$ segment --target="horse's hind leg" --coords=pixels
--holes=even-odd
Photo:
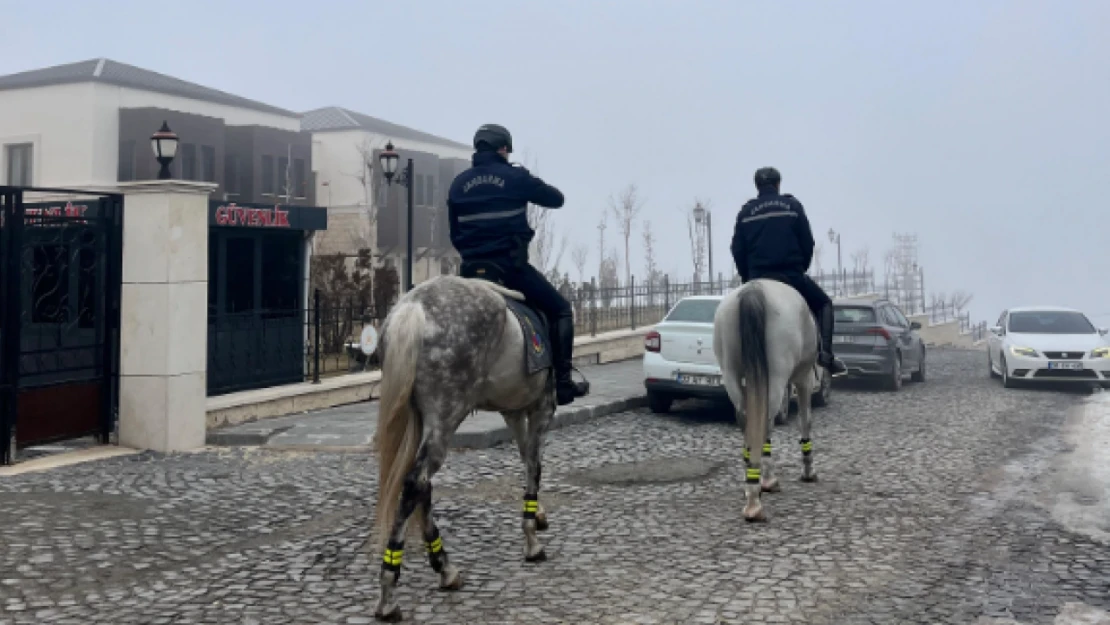
[[[462,581],[458,572],[448,561],[446,552],[442,547],[442,540],[431,516],[431,478],[442,465],[446,457],[447,447],[444,437],[436,427],[425,431],[425,438],[418,450],[414,463],[404,480],[399,511],[389,536],[381,570],[381,593],[375,616],[382,621],[399,621],[402,617],[400,609],[396,602],[395,592],[400,576],[407,522],[414,513],[422,519],[423,532],[433,569],[440,563],[441,586],[445,588],[458,588]],[[438,547],[434,556],[431,548],[434,544]]]
[[[774,412],[769,416],[765,425],[762,446],[762,459],[761,488],[762,492],[777,492],[781,490],[780,482],[775,472],[775,468],[772,455],[771,433],[773,429],[777,407],[783,404],[783,393],[786,393],[789,386],[772,381],[769,387],[768,407],[773,407]],[[755,445],[750,446],[754,449]]]
[[[447,552],[443,546],[443,541],[433,516],[431,477],[441,468],[445,459],[447,446],[441,441],[427,447],[438,451],[428,451],[425,467],[427,486],[421,493],[421,500],[415,514],[419,520],[430,566],[440,576],[440,588],[446,590],[459,590],[462,586],[462,578],[458,569],[451,563]]]

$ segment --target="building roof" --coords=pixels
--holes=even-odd
[[[178,96],[198,100],[270,113],[294,118],[299,117],[297,113],[137,67],[108,59],[100,58],[12,74],[0,77],[0,91],[5,90],[88,82],[95,82]]]
[[[426,142],[453,148],[470,150],[471,146],[353,111],[342,107],[332,106],[302,113],[302,130],[312,132],[342,131],[360,129],[395,138]]]

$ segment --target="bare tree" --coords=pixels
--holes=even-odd
[[[851,259],[853,266],[853,272],[859,275],[865,274],[870,269],[870,252],[868,247],[864,246],[851,255]]]
[[[630,240],[634,222],[643,207],[643,201],[638,195],[637,189],[634,184],[630,184],[616,197],[610,197],[609,206],[616,218],[620,232],[624,239],[625,247],[625,284],[631,283],[630,254]]]
[[[527,208],[527,220],[535,233],[529,247],[529,261],[535,267],[553,283],[557,282],[560,276],[559,267],[568,245],[568,238],[564,235],[557,235],[555,225],[553,221],[553,211],[528,203]],[[525,152],[524,164],[531,170],[536,170],[536,161]]]
[[[378,186],[382,183],[374,174],[376,167],[374,151],[384,146],[381,138],[375,139],[366,136],[361,142],[354,145],[354,149],[358,155],[359,169],[354,172],[344,172],[344,174],[359,181],[362,192],[362,203],[361,207],[365,214],[367,231],[360,236],[355,232],[351,233],[352,238],[358,236],[368,246],[372,240],[376,246],[376,227],[378,215],[381,208],[375,200],[381,193]]]
[[[584,243],[579,243],[574,246],[571,253],[572,261],[577,271],[580,284],[584,282],[585,270],[589,255],[589,247]]]
[[[599,268],[598,273],[599,279],[602,272],[606,260],[605,243],[605,231],[608,226],[607,222],[608,216],[608,212],[602,211],[597,228],[599,232]]]
[[[656,241],[653,234],[650,220],[643,223],[643,242],[645,258],[646,279],[645,284],[656,284],[661,277],[659,272],[655,254],[655,245]]]
[[[821,275],[823,272],[822,256],[823,258],[823,243],[819,241],[814,243],[813,258],[810,272],[815,275]]]

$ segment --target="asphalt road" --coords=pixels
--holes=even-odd
[[[813,438],[820,483],[801,484],[795,420],[773,432],[783,491],[765,498],[768,524],[743,524],[741,434],[727,415],[698,404],[679,405],[672,416],[636,411],[554,431],[549,438],[541,496],[552,525],[543,535],[549,561],[525,565],[520,527],[521,465],[514,447],[452,453],[436,482],[437,516],[448,552],[463,572],[466,587],[457,593],[439,592],[416,539],[409,540],[399,597],[409,623],[1031,623],[1098,622],[1110,608],[1110,524],[1106,448],[1110,420],[1075,407],[1091,398],[1057,390],[1005,390],[986,376],[985,357],[980,352],[939,351],[931,355],[929,380],[895,394],[861,387],[837,387],[830,407],[818,410]],[[148,453],[0,480],[0,623],[371,623],[380,555],[366,551],[376,467],[371,455],[282,452],[247,449],[161,456]]]

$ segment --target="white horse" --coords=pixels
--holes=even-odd
[[[721,369],[728,396],[736,408],[737,418],[745,426],[746,504],[743,514],[746,521],[766,521],[760,498],[761,492],[776,492],[781,487],[773,473],[771,458],[770,427],[791,382],[797,390],[797,396],[803,465],[802,482],[814,482],[818,479],[813,467],[812,443],[810,439],[812,395],[816,380],[814,375],[818,343],[818,330],[812,315],[803,298],[790,286],[777,281],[758,279],[747,283],[724,298],[715,314],[714,325],[714,352]]]

